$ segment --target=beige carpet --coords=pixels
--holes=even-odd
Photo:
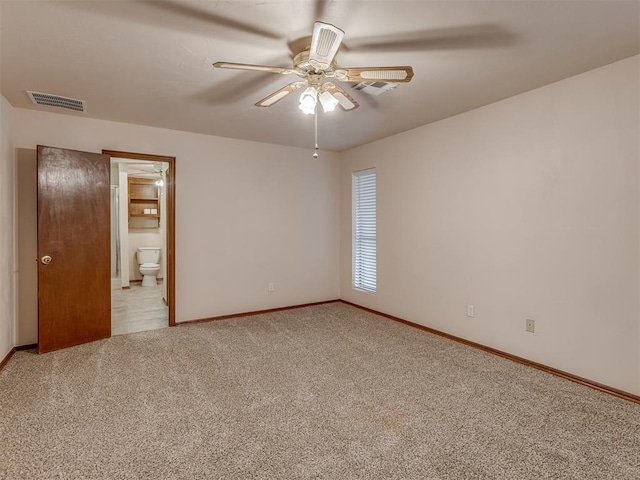
[[[127,335],[40,356],[19,351],[0,374],[0,479],[389,479],[640,479],[640,406],[448,340],[391,321],[338,302],[289,311]]]

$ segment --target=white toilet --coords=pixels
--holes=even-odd
[[[160,268],[159,262],[161,249],[158,247],[141,247],[137,249],[137,258],[139,266],[139,272],[143,275],[142,286],[156,286],[156,278],[159,272]]]

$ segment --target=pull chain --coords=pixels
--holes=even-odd
[[[314,113],[314,117],[315,143],[315,150],[313,156],[314,159],[318,158],[318,107],[316,102]]]

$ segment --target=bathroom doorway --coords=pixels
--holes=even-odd
[[[106,150],[102,152],[111,156],[111,269],[112,335],[132,333],[175,325],[175,158],[171,157]]]

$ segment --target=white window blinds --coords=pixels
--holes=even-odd
[[[376,169],[372,169],[353,173],[353,284],[354,288],[374,293],[376,293]]]

